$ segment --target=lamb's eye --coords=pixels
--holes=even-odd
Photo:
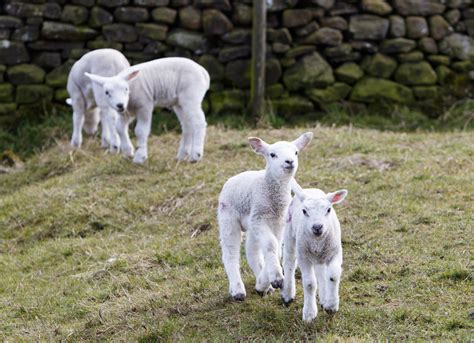
[[[110,95],[109,91],[105,91],[105,93],[108,97]]]
[[[309,215],[308,214],[306,210],[304,208],[302,211],[305,216]]]
[[[298,155],[298,151],[297,152],[296,150],[295,155]]]
[[[272,153],[271,152],[270,157],[275,158],[276,158],[276,154]]]
[[[331,212],[331,208],[328,208],[327,210],[327,214],[329,214]]]

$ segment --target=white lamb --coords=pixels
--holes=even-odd
[[[115,109],[120,113],[117,127],[122,143],[121,150],[130,152],[132,148],[128,134],[128,126],[135,115],[137,119],[135,130],[137,138],[137,149],[133,162],[143,164],[147,158],[147,140],[150,133],[153,108],[157,106],[162,107],[172,108],[180,121],[182,129],[182,136],[177,156],[179,160],[189,159],[192,163],[202,159],[206,128],[206,121],[201,105],[204,97],[210,85],[210,78],[208,73],[202,66],[187,58],[170,57],[155,60],[133,66],[112,77],[106,77],[90,74],[85,74],[97,84],[101,86],[110,107]]]
[[[342,202],[347,194],[347,190],[341,190],[327,194],[318,189],[302,189],[293,179],[291,187],[295,195],[289,207],[283,244],[283,269],[285,277],[281,294],[285,306],[292,302],[295,297],[295,270],[297,264],[301,270],[304,295],[303,320],[309,322],[316,318],[317,314],[316,297],[316,288],[319,287],[319,300],[322,307],[329,313],[335,313],[339,307],[339,286],[342,270],[342,252],[340,224],[332,205]]]
[[[218,219],[220,231],[220,241],[224,266],[228,277],[230,294],[234,300],[245,300],[246,291],[240,275],[240,247],[242,231],[246,231],[246,254],[248,262],[256,277],[256,291],[262,295],[274,288],[281,288],[283,281],[282,269],[280,264],[281,248],[281,240],[285,222],[285,218],[291,198],[290,182],[296,172],[298,165],[298,152],[309,144],[312,138],[313,134],[309,132],[302,135],[293,142],[280,141],[269,145],[259,138],[249,138],[249,143],[256,153],[265,157],[267,163],[265,170],[243,172],[229,179],[224,185],[219,198]]]
[[[71,143],[72,147],[80,147],[82,143],[82,127],[88,135],[92,135],[96,132],[100,121],[102,125],[102,147],[107,148],[113,153],[118,151],[120,144],[120,140],[115,127],[117,113],[109,106],[101,88],[84,75],[87,73],[92,73],[104,76],[112,76],[129,67],[130,65],[124,55],[118,51],[113,49],[98,49],[85,54],[74,64],[69,74],[67,85],[67,89],[70,97],[67,101],[73,108],[73,133]]]

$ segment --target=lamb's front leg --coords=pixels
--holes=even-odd
[[[121,141],[120,149],[123,156],[128,157],[132,157],[134,154],[134,149],[130,139],[128,129],[129,131],[129,124],[133,119],[132,117],[125,115],[119,115],[117,123],[117,130],[120,137],[120,143]]]
[[[323,305],[324,310],[328,313],[335,313],[339,308],[339,287],[342,271],[340,259],[336,258],[328,265],[326,272],[326,280],[325,287],[326,285],[325,294],[325,302]]]
[[[317,283],[313,267],[310,261],[304,258],[302,258],[298,261],[302,275],[302,279],[304,291],[304,296],[303,317],[302,317],[305,322],[310,322],[316,318],[318,312],[316,302],[316,293]]]
[[[102,127],[102,147],[108,148],[108,152],[113,153],[119,153],[120,140],[116,128],[117,113],[112,109],[108,106],[100,106],[100,112]]]
[[[204,145],[206,133],[207,124],[205,118],[205,116],[200,104],[198,105],[200,106],[192,110],[190,114],[192,133],[192,144],[190,156],[190,162],[196,162],[202,159],[204,151]]]
[[[275,234],[269,226],[265,224],[259,224],[254,228],[254,232],[264,255],[264,267],[257,279],[257,283],[256,287],[257,291],[266,292],[271,284],[274,288],[282,288],[283,284],[283,274],[279,259],[280,253],[280,243]]]
[[[296,241],[289,233],[289,227],[287,226],[285,233],[286,236],[284,241],[283,250],[283,268],[284,278],[283,287],[281,291],[281,296],[284,303],[287,307],[294,299],[296,294],[295,278],[296,260],[295,253]]]
[[[133,162],[139,164],[143,164],[148,157],[147,148],[147,142],[151,129],[151,123],[153,107],[141,107],[137,112],[137,123],[135,128],[135,132],[137,139],[137,149],[134,157]]]
[[[314,267],[315,272],[317,281],[319,300],[320,305],[324,308],[327,298],[327,278],[326,274],[327,266],[324,264],[316,264]]]

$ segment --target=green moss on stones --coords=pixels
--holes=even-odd
[[[35,103],[41,101],[47,102],[51,102],[53,95],[53,89],[46,85],[18,85],[16,93],[16,104],[30,104]]]
[[[423,62],[411,63],[405,63],[400,65],[395,74],[395,80],[400,83],[407,85],[429,85],[437,83],[437,75],[428,62],[422,61]]]
[[[38,84],[43,82],[45,75],[45,71],[41,68],[35,65],[27,64],[21,64],[9,68],[7,72],[8,78],[10,82],[16,85],[23,84]]]
[[[330,86],[323,89],[315,88],[310,90],[306,92],[310,99],[319,104],[325,104],[339,101],[347,97],[347,96],[351,91],[351,87],[345,83],[341,83],[337,82]]]
[[[5,103],[14,101],[13,100],[13,93],[14,89],[12,85],[8,83],[2,83],[4,84],[0,84],[0,102]]]
[[[246,100],[245,93],[240,90],[227,90],[229,91],[212,92],[210,93],[211,110],[213,114],[230,114],[228,113],[237,114],[243,114],[244,110],[246,106]]]
[[[370,103],[380,100],[386,100],[390,102],[405,103],[413,102],[413,93],[411,89],[405,86],[388,80],[370,77],[366,77],[359,81],[353,88],[350,98],[352,101],[356,101]]]
[[[289,90],[297,90],[302,88],[315,87],[325,87],[335,82],[331,66],[316,52],[315,52],[310,55],[304,57],[297,63],[285,71],[283,78],[284,83]]]
[[[382,54],[378,53],[374,55],[366,57],[362,63],[362,67],[369,75],[377,77],[386,78],[390,78],[397,66],[397,62],[392,58]]]
[[[60,66],[54,69],[49,73],[48,73],[46,77],[46,81],[47,85],[54,87],[54,88],[65,87],[67,83],[68,76],[73,64],[73,61],[67,61],[67,62]]]
[[[314,110],[313,104],[307,99],[303,97],[297,96],[291,96],[291,97],[273,100],[270,102],[273,112],[283,117],[299,116],[304,115]]]
[[[364,73],[364,71],[360,68],[358,64],[352,62],[350,63],[346,63],[337,68],[335,71],[336,78],[341,81],[350,84],[352,84],[356,82],[361,78],[363,77]]]

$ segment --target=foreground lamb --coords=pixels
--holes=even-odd
[[[102,147],[107,148],[114,153],[118,151],[120,144],[120,140],[115,128],[117,115],[116,111],[112,109],[109,105],[101,87],[91,81],[84,73],[92,73],[103,76],[113,76],[130,66],[124,55],[118,51],[113,49],[98,49],[86,54],[74,64],[68,76],[67,89],[70,97],[67,101],[73,108],[73,132],[71,143],[72,147],[80,147],[83,139],[82,134],[83,127],[87,134],[92,135],[96,132],[100,120],[102,127]]]
[[[298,152],[309,144],[313,135],[310,131],[292,142],[281,141],[273,144],[268,144],[259,138],[249,138],[250,145],[256,153],[261,155],[267,160],[266,170],[244,172],[229,179],[224,185],[219,198],[218,218],[223,262],[228,277],[230,294],[234,300],[245,300],[246,291],[240,275],[240,247],[242,231],[246,231],[246,252],[247,260],[256,277],[256,291],[260,294],[264,294],[273,288],[281,288],[283,280],[282,269],[280,265],[281,240],[287,211],[291,198],[290,182],[295,174],[298,166]]]
[[[150,133],[152,116],[154,106],[172,108],[180,121],[182,129],[182,136],[177,156],[178,160],[189,159],[192,163],[202,159],[206,128],[206,121],[201,105],[204,97],[210,85],[210,78],[208,73],[202,66],[187,58],[170,57],[155,60],[133,66],[112,77],[104,77],[87,73],[88,77],[101,87],[110,107],[119,112],[119,119],[117,128],[122,142],[121,150],[133,155],[133,151],[128,134],[128,125],[136,115],[137,121],[135,131],[137,138],[137,150],[134,157],[134,162],[140,164],[144,163],[148,156],[147,147],[147,140]]]
[[[296,261],[301,271],[304,294],[303,321],[309,322],[316,318],[317,314],[316,297],[316,288],[319,287],[319,300],[323,308],[329,313],[333,313],[339,309],[339,286],[342,269],[342,252],[340,224],[332,205],[342,202],[347,194],[347,190],[340,190],[336,192],[327,194],[318,189],[302,189],[293,179],[291,187],[295,194],[288,211],[283,246],[283,269],[285,277],[281,296],[286,305],[292,302],[295,297],[295,277]]]

